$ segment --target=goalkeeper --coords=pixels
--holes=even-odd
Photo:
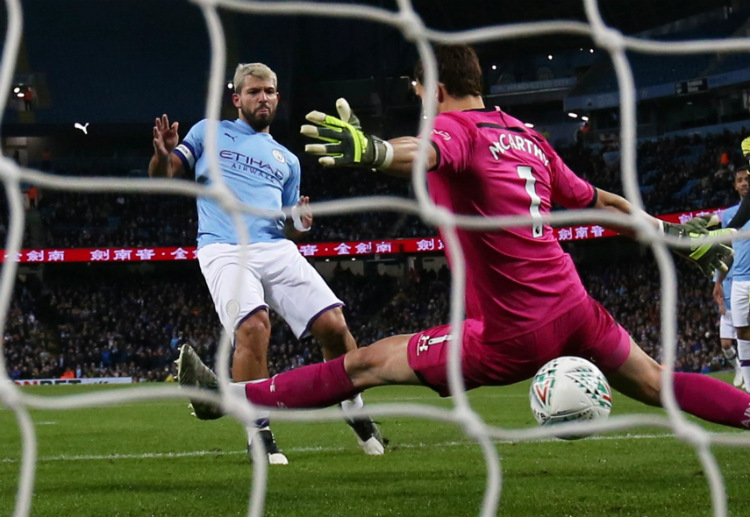
[[[624,198],[596,188],[573,173],[541,135],[497,108],[485,108],[481,94],[482,72],[475,51],[467,45],[436,46],[439,83],[435,92],[423,87],[423,70],[418,64],[416,93],[424,100],[428,95],[436,99],[438,112],[430,139],[427,180],[430,195],[435,204],[462,215],[491,216],[532,216],[533,224],[490,231],[456,230],[466,264],[465,319],[460,333],[461,375],[466,388],[511,384],[531,378],[540,367],[557,356],[572,355],[590,359],[604,371],[615,390],[647,404],[661,406],[661,365],[648,356],[600,304],[588,296],[570,256],[562,250],[550,227],[538,218],[547,215],[553,202],[575,209],[593,207],[627,215],[635,210]],[[304,408],[328,406],[371,387],[390,384],[424,385],[444,396],[450,395],[447,374],[448,348],[451,341],[451,325],[442,325],[409,335],[392,336],[328,362],[300,368],[259,383],[229,386],[258,406]],[[344,100],[338,101],[339,118],[313,111],[306,118],[315,125],[303,126],[302,133],[321,142],[307,146],[306,151],[319,156],[323,166],[373,168],[408,178],[417,154],[418,138],[404,137],[385,142],[364,132]],[[674,373],[674,394],[682,410],[708,421],[745,429],[750,428],[750,394],[702,374]],[[724,266],[722,259],[732,251],[722,244],[705,245],[699,242],[683,252],[707,274]],[[696,219],[681,226],[664,223],[643,214],[655,228],[689,241],[706,232],[711,219]],[[196,361],[182,365],[198,372],[203,366]],[[453,257],[447,244],[446,257]]]

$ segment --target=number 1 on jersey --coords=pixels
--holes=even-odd
[[[535,189],[536,180],[532,173],[532,168],[529,166],[517,166],[517,172],[519,177],[526,180],[525,189],[530,198],[530,208],[529,206],[530,215],[535,219],[541,219],[540,208],[541,200]],[[543,222],[536,220],[532,222],[532,234],[533,238],[540,238],[543,234]]]

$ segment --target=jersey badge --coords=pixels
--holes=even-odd
[[[272,153],[273,155],[276,160],[283,164],[284,162],[285,164],[286,160],[283,154],[278,150],[273,148]]]

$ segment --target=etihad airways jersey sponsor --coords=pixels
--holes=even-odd
[[[299,199],[300,169],[298,158],[286,148],[274,140],[270,134],[257,132],[241,119],[231,121],[219,121],[217,147],[219,166],[223,180],[236,199],[253,208],[271,211],[295,205]],[[198,216],[198,247],[213,243],[237,244],[239,239],[231,216],[215,200],[200,196],[197,200]],[[186,170],[194,170],[196,181],[207,184],[212,184],[209,168],[209,156],[205,152],[207,120],[203,120],[192,127],[186,137],[173,151],[181,160]],[[250,242],[270,242],[284,238],[284,217],[269,218],[257,215],[243,214],[241,218],[249,234]]]

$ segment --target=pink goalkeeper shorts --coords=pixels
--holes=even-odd
[[[536,330],[509,340],[492,342],[483,342],[477,339],[475,330],[480,323],[475,320],[466,320],[461,344],[462,372],[467,390],[482,386],[513,384],[532,377],[544,364],[554,358],[565,355],[579,356],[591,360],[605,373],[615,371],[624,363],[630,353],[630,339],[628,334],[598,302],[589,296],[584,301],[554,320],[543,324]],[[450,341],[450,325],[441,325],[417,333],[410,338],[407,348],[409,365],[424,384],[432,388],[442,396],[450,395],[447,378],[448,348]]]

